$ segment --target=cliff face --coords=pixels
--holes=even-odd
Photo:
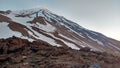
[[[58,47],[52,46],[49,44],[45,42],[38,40],[40,41],[36,41],[30,42],[24,39],[21,39],[16,37],[12,37],[10,38],[4,39],[0,39],[0,67],[3,68],[114,68],[119,68],[120,60],[120,58],[106,53],[104,53],[92,51],[91,52],[89,48],[84,48],[80,50],[75,50],[68,47]]]

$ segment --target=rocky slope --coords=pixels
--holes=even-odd
[[[120,60],[120,58],[114,56],[110,54],[93,51],[89,51],[91,50],[88,48],[83,48],[80,50],[75,50],[68,47],[59,47],[51,46],[51,45],[46,43],[46,42],[41,41],[37,41],[29,42],[28,40],[22,39],[16,37],[13,37],[5,39],[0,39],[0,68],[119,68]]]

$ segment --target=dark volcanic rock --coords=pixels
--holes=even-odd
[[[74,50],[70,48],[60,47],[55,47],[48,44],[42,41],[37,42],[39,41],[30,42],[24,39],[22,39],[15,37],[10,37],[12,38],[4,39],[0,39],[0,68],[114,68],[119,68],[120,60],[120,58],[109,54],[105,53],[90,51],[90,49],[88,48],[84,48],[79,51],[80,50]]]

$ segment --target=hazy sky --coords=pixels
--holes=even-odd
[[[68,19],[73,21],[79,24],[84,27],[89,29],[92,30],[102,33],[107,36],[113,38],[120,40],[120,29],[119,31],[120,27],[120,0],[0,0],[0,10],[9,10],[7,9],[16,10],[26,9],[38,7],[43,7],[47,8],[53,12],[59,15],[61,15],[67,18]]]

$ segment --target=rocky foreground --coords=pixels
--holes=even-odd
[[[4,39],[0,39],[0,68],[120,68],[120,58],[112,55],[110,54],[98,52],[92,51],[91,52],[89,48],[84,48],[78,51],[79,50],[74,50],[70,48],[60,47],[55,47],[42,41],[36,42],[38,41],[30,42],[24,39],[22,39],[15,37],[10,37],[12,38]]]

